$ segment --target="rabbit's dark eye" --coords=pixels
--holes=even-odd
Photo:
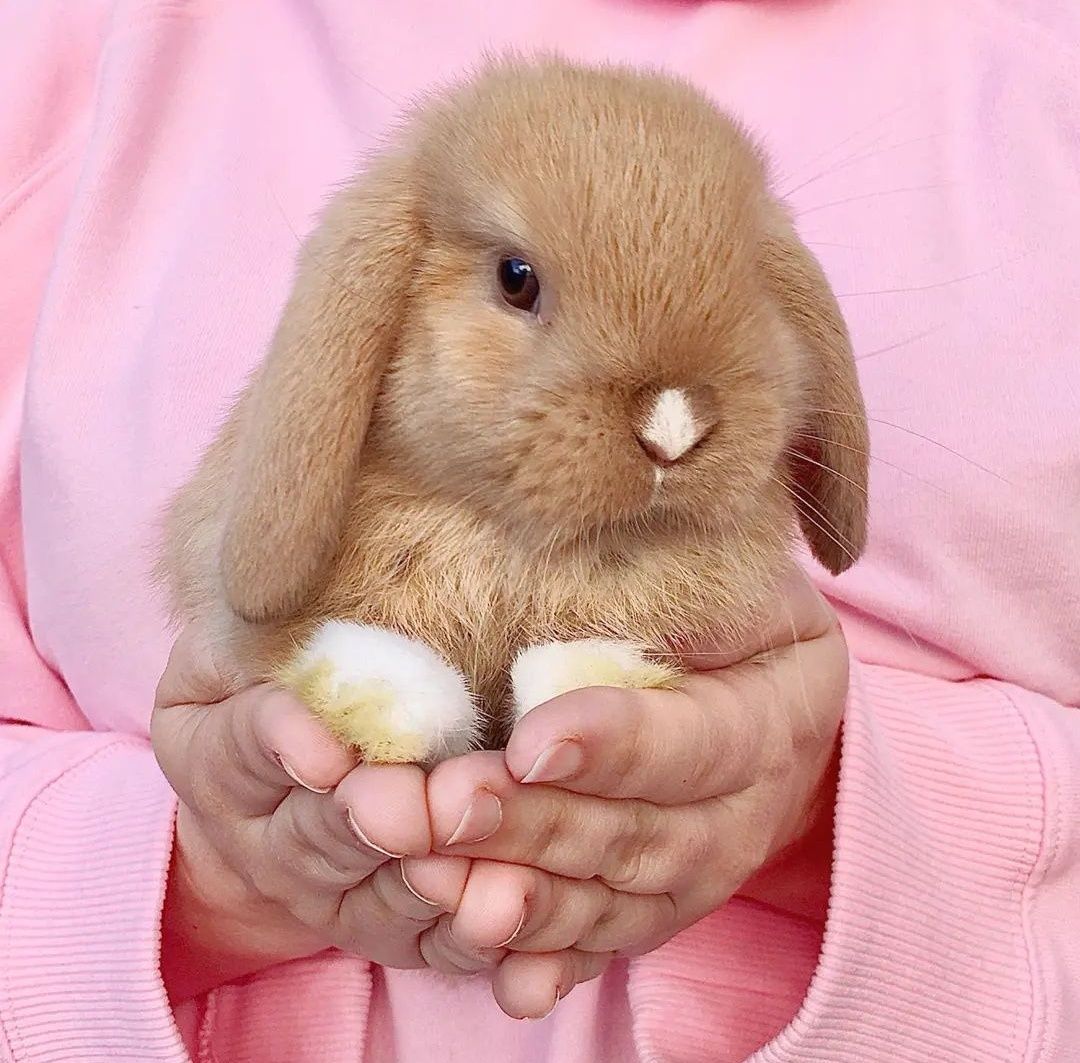
[[[540,291],[539,281],[531,265],[522,259],[511,257],[500,261],[498,268],[498,278],[504,299],[511,307],[528,312],[536,313]]]

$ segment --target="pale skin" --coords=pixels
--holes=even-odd
[[[340,947],[392,968],[430,967],[450,974],[490,970],[495,998],[508,1016],[540,1018],[576,985],[600,975],[613,957],[644,954],[722,905],[735,893],[805,915],[823,916],[827,896],[839,726],[847,691],[849,658],[834,612],[800,573],[786,588],[770,627],[737,649],[701,644],[686,648],[693,672],[675,691],[578,690],[531,711],[518,723],[505,753],[475,753],[443,763],[428,776],[412,765],[356,765],[292,696],[261,686],[229,697],[196,630],[181,634],[161,682],[151,728],[155,752],[181,801],[164,919],[163,974],[175,1002],[277,963]]]

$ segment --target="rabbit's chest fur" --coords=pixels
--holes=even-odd
[[[319,593],[290,621],[248,625],[228,609],[220,588],[219,561],[224,509],[217,501],[228,475],[217,448],[191,484],[180,493],[169,516],[168,552],[163,570],[178,619],[204,616],[228,651],[224,654],[239,683],[271,677],[324,620],[340,619],[387,628],[430,645],[464,674],[489,719],[506,721],[510,666],[520,649],[541,643],[595,637],[629,640],[663,654],[674,637],[708,631],[736,635],[751,628],[768,593],[787,566],[794,527],[790,503],[782,493],[766,494],[722,531],[632,540],[613,546],[562,552],[526,548],[519,535],[484,522],[453,501],[435,499],[389,477],[370,472],[356,487],[339,554]],[[497,744],[501,738],[497,721],[486,741]]]
[[[526,549],[512,536],[462,511],[460,506],[411,495],[387,483],[374,482],[359,491],[353,503],[342,550],[323,592],[274,640],[283,652],[304,639],[320,621],[332,618],[385,627],[431,645],[463,673],[491,719],[505,719],[509,669],[518,651],[532,644],[592,637],[632,640],[655,652],[664,652],[673,636],[715,630],[744,631],[789,556],[782,500],[776,499],[776,512],[760,506],[756,520],[742,521],[726,537],[671,539],[659,544],[644,542],[564,553]],[[757,521],[771,522],[772,533],[763,535]]]

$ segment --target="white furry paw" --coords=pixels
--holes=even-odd
[[[464,677],[427,645],[384,629],[342,621],[325,621],[276,676],[280,683],[297,694],[342,742],[359,752],[365,761],[376,763],[413,762],[429,765],[474,748],[478,730],[477,711]]]
[[[511,670],[515,720],[519,719],[537,706],[573,690],[599,686],[638,689],[670,687],[680,674],[676,669],[649,659],[641,646],[629,642],[597,639],[588,639],[566,642],[553,642],[526,647],[518,655]]]

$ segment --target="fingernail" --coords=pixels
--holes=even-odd
[[[518,936],[521,932],[524,926],[526,920],[527,912],[525,908],[523,908],[517,927],[509,937],[503,941],[491,947],[494,948],[504,948],[511,944]]]
[[[404,886],[415,898],[425,904],[435,908],[441,908],[442,906],[426,897],[416,890],[408,878],[405,869],[405,864],[402,862],[398,865]]]
[[[580,743],[572,739],[564,739],[548,747],[539,755],[526,775],[521,779],[521,783],[548,783],[566,780],[581,771],[584,760],[584,754]]]
[[[379,853],[391,859],[401,859],[405,854],[392,852],[376,844],[366,835],[357,822],[350,808],[346,813],[346,817],[350,828],[362,844]]]
[[[480,842],[492,836],[498,829],[502,821],[502,805],[498,798],[488,790],[478,790],[474,796],[456,828],[446,842],[447,846]]]
[[[542,1021],[551,1015],[561,1000],[563,995],[558,987],[556,989],[554,997],[551,1005],[547,1011],[540,1016],[534,1017],[526,1017],[525,1021],[534,1022],[538,1022]]]
[[[305,781],[280,754],[274,754],[283,771],[298,785],[311,792],[319,794],[326,794],[330,792],[331,788],[323,788],[317,787]]]

